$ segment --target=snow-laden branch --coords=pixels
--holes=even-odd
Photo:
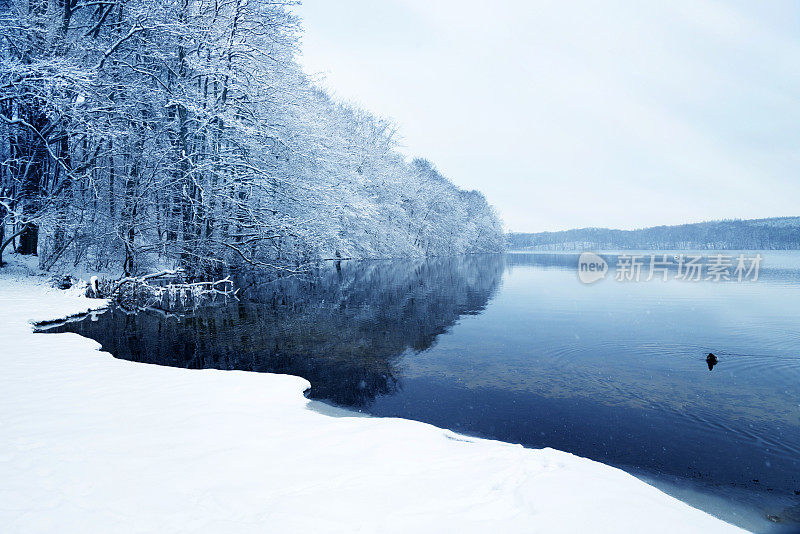
[[[144,31],[145,28],[138,19],[125,35],[122,36],[115,42],[104,52],[102,57],[96,67],[98,71],[102,69],[107,59],[129,39],[138,33]]]

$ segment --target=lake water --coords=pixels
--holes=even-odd
[[[117,358],[177,367],[233,369],[300,375],[312,382],[309,397],[375,415],[411,418],[465,433],[538,447],[552,447],[621,467],[710,512],[753,530],[800,531],[800,252],[763,251],[758,281],[616,281],[617,254],[601,254],[612,266],[607,278],[589,286],[578,281],[576,254],[527,253],[397,261],[343,262],[316,277],[244,282],[242,300],[202,309],[186,317],[170,317],[152,311],[129,315],[117,309],[47,330],[76,332],[98,341]],[[719,359],[711,369],[705,358],[711,352]]]

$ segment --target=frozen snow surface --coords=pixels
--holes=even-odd
[[[533,450],[499,442],[466,437],[419,422],[358,416],[307,400],[302,394],[310,383],[295,376],[212,370],[187,370],[122,361],[100,351],[97,343],[74,334],[33,335],[29,321],[60,318],[101,306],[105,303],[48,288],[43,278],[0,272],[0,532],[212,532],[459,532],[615,532],[732,532],[741,530],[681,502],[615,468],[551,449]]]

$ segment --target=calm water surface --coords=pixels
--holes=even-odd
[[[421,261],[344,262],[312,279],[247,280],[242,300],[202,310],[180,319],[149,311],[130,316],[118,309],[47,330],[76,332],[98,341],[117,358],[188,368],[217,368],[296,374],[311,380],[310,397],[376,415],[412,418],[466,433],[539,447],[553,447],[621,467],[702,508],[751,529],[800,532],[800,253],[766,251],[758,282],[618,282],[613,279],[614,254],[603,255],[613,265],[609,278],[592,285],[581,284],[576,276],[577,255],[537,253],[462,257]],[[710,351],[718,356],[719,363],[710,371],[705,358]]]

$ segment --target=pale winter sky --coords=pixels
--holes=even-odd
[[[460,187],[480,189],[499,210],[508,230],[537,231],[592,226],[629,228],[715,219],[800,215],[800,2],[680,0],[676,1],[442,0],[305,0],[296,10],[305,28],[302,62],[308,72],[324,74],[324,83],[337,97],[357,103],[398,123],[407,154],[426,157]]]

